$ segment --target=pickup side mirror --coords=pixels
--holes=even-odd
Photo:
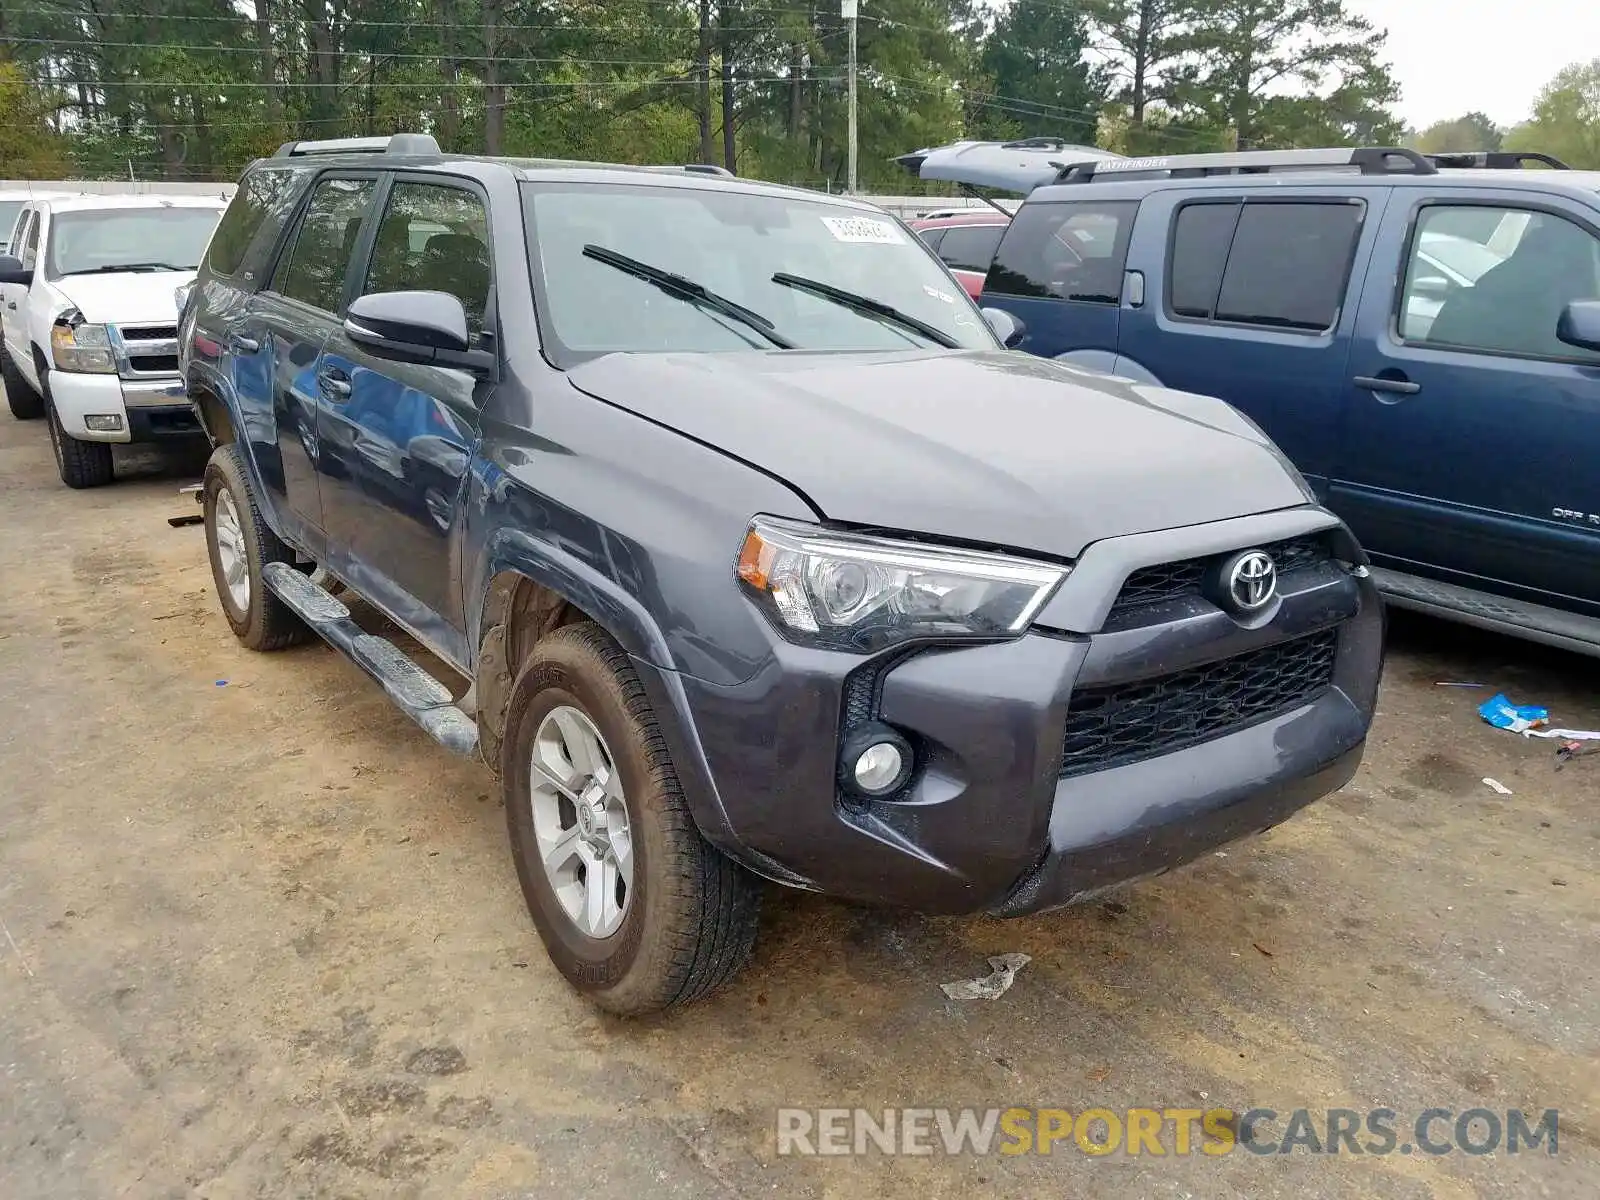
[[[11,284],[30,285],[33,277],[33,270],[25,268],[18,258],[8,255],[0,255],[0,284]]]
[[[1021,320],[1005,310],[991,307],[985,307],[980,310],[987,323],[1006,348],[1014,348],[1026,333],[1026,326]]]
[[[360,297],[351,304],[342,328],[351,341],[376,355],[397,360],[480,371],[491,369],[495,360],[493,354],[472,348],[465,310],[459,298],[444,292],[421,290],[375,293]]]
[[[1558,321],[1556,335],[1561,342],[1583,349],[1600,352],[1600,300],[1571,301],[1565,308]]]

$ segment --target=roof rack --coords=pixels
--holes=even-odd
[[[308,155],[359,153],[418,156],[437,156],[442,152],[435,138],[428,134],[400,133],[388,136],[346,138],[287,142],[281,145],[274,156],[279,158]]]
[[[735,173],[720,165],[705,163],[691,163],[682,165],[681,169],[687,172],[727,177],[735,177]]]
[[[1346,168],[1356,168],[1362,174],[1380,175],[1385,174],[1428,175],[1438,173],[1435,164],[1415,150],[1395,147],[1342,148],[1251,151],[1113,159],[1065,164],[1057,177],[1056,183],[1084,183],[1102,177],[1125,179],[1184,178]]]
[[[1525,164],[1538,164],[1551,169],[1570,170],[1569,165],[1554,156],[1538,152],[1517,151],[1511,152],[1489,151],[1455,152],[1429,153],[1424,156],[1439,168],[1464,169],[1520,169]]]

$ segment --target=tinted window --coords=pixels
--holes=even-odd
[[[1600,240],[1579,225],[1554,214],[1474,206],[1469,208],[1437,206],[1422,211],[1408,255],[1399,319],[1399,333],[1404,340],[1519,356],[1597,360],[1600,355],[1560,342],[1555,333],[1563,309],[1572,301],[1600,299]]]
[[[925,229],[918,232],[919,238],[932,249],[937,251],[946,230],[942,228]]]
[[[325,179],[317,184],[288,251],[280,263],[274,278],[274,289],[330,313],[340,309],[347,266],[355,249],[365,211],[371,199],[374,185],[371,179]]]
[[[275,241],[288,218],[306,173],[304,169],[258,168],[244,178],[212,238],[207,257],[207,265],[218,274],[230,275],[237,271],[258,234],[266,229],[266,240]]]
[[[1215,319],[1221,321],[1314,331],[1330,329],[1338,318],[1363,212],[1362,206],[1350,203],[1256,203],[1244,205],[1235,230],[1217,301]]]
[[[1229,248],[1241,206],[1237,203],[1184,204],[1178,211],[1173,235],[1168,275],[1169,311],[1178,316],[1209,319],[1214,312]]]
[[[947,229],[938,249],[939,256],[952,268],[983,272],[989,269],[1004,230],[1002,225],[988,226],[958,226]]]
[[[31,269],[36,265],[42,221],[40,210],[34,210],[32,216],[26,236],[22,257],[24,267]]]
[[[1025,203],[1003,236],[985,284],[985,292],[1035,297],[1053,297],[1114,305],[1120,298],[1127,247],[1137,202]]]
[[[23,207],[24,201],[0,201],[0,251],[8,249],[11,234]]]
[[[486,211],[475,193],[456,187],[404,182],[394,186],[378,230],[363,293],[411,290],[443,291],[462,300],[474,336],[482,332],[491,280]]]

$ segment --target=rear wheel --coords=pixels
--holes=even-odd
[[[48,375],[41,373],[41,382],[43,386],[43,401],[52,450],[62,482],[72,489],[82,489],[103,486],[112,482],[115,476],[111,445],[104,443],[79,440],[66,433],[49,395]]]
[[[303,642],[311,631],[263,582],[262,570],[267,562],[294,563],[293,551],[275,535],[261,516],[237,447],[230,443],[217,446],[206,467],[201,488],[208,551],[218,598],[234,634],[250,649],[268,652]]]
[[[37,419],[45,413],[44,400],[20,373],[5,347],[4,342],[0,339],[0,382],[4,388],[9,409],[15,418],[21,420]]]
[[[514,685],[502,751],[502,777],[513,856],[527,903],[551,960],[571,984],[608,1011],[628,1016],[672,1007],[703,997],[733,977],[748,959],[757,932],[760,882],[700,837],[648,702],[628,658],[597,625],[585,622],[561,628],[537,645]]]

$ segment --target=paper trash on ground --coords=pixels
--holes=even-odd
[[[942,991],[952,1000],[963,1001],[981,999],[993,1000],[1004,994],[1011,986],[1019,969],[1031,961],[1031,956],[1025,953],[1009,953],[990,957],[986,960],[993,969],[988,976],[940,984]]]

